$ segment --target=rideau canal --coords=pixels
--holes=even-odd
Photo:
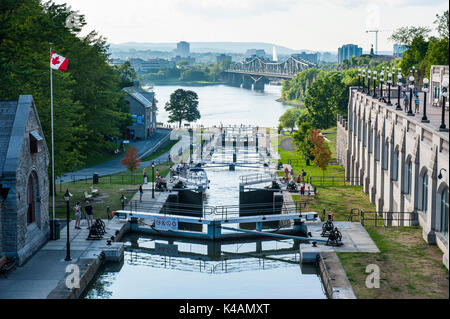
[[[295,299],[304,298],[312,299],[326,298],[320,278],[315,267],[311,265],[299,265],[299,243],[290,239],[253,239],[222,242],[214,248],[215,253],[219,248],[220,256],[210,254],[211,248],[206,241],[152,236],[132,233],[124,236],[125,249],[124,260],[120,263],[105,264],[85,293],[84,298],[129,298],[133,299],[150,298],[178,298],[182,299],[211,298],[291,298]],[[170,94],[178,88],[193,90],[199,95],[199,109],[203,119],[195,123],[207,126],[218,125],[251,125],[263,127],[277,127],[278,119],[288,107],[276,101],[280,96],[281,87],[267,85],[264,93],[222,85],[197,87],[169,86],[154,86],[154,90],[158,101],[158,121],[167,122],[167,116],[163,105],[169,100]],[[255,173],[267,173],[267,168],[260,163],[251,167],[236,167],[236,171],[229,171],[228,167],[206,167],[205,170],[210,181],[210,187],[204,200],[205,206],[239,205],[239,186],[240,176]],[[158,243],[178,245],[177,255],[160,255],[155,247]],[[255,255],[255,251],[267,251],[266,255]]]

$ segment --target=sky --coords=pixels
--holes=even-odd
[[[379,0],[375,1],[339,0],[125,0],[55,0],[56,3],[67,3],[74,10],[84,14],[87,22],[84,32],[96,30],[111,43],[138,42],[178,42],[183,40],[190,42],[265,42],[283,46],[296,50],[330,51],[336,53],[339,46],[350,43],[357,44],[365,51],[369,51],[372,43],[375,49],[375,33],[368,33],[364,31],[378,29],[378,51],[392,51],[393,43],[388,38],[396,28],[407,26],[433,26],[437,14],[441,14],[450,7],[447,0]]]

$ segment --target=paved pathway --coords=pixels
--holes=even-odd
[[[70,230],[71,256],[72,260],[68,262],[64,260],[66,256],[66,244],[67,234],[66,227],[61,229],[61,235],[59,240],[51,240],[24,264],[11,272],[7,278],[0,277],[0,299],[41,299],[46,298],[52,290],[56,288],[60,280],[64,279],[66,275],[66,266],[77,263],[80,258],[84,258],[90,254],[99,252],[106,244],[106,240],[116,233],[114,232],[120,229],[126,221],[115,220],[104,220],[107,233],[102,240],[86,240],[89,233],[86,220],[82,220],[80,225],[82,229],[78,230],[74,229],[75,221],[70,222]]]
[[[119,157],[104,163],[91,167],[87,168],[74,172],[68,173],[62,178],[62,182],[68,182],[74,180],[85,179],[86,177],[91,178],[95,172],[101,176],[114,174],[120,172],[125,171],[124,167],[120,162],[123,156],[119,156]],[[141,155],[159,142],[163,138],[172,132],[168,130],[157,130],[154,135],[150,139],[141,141],[137,141],[131,144],[132,145],[138,147],[138,155]],[[167,153],[160,156],[153,161],[158,162],[158,158],[161,161],[166,161],[169,153]],[[147,166],[152,163],[149,161],[147,162],[142,162],[141,166]],[[60,182],[59,177],[56,183]]]
[[[283,150],[288,151],[293,151],[294,149],[293,145],[292,144],[292,138],[286,138],[288,139],[284,139],[281,143],[280,146]]]

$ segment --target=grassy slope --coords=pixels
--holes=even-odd
[[[418,227],[373,227],[374,222],[366,222],[366,229],[380,250],[380,253],[337,253],[358,298],[449,298],[449,280],[448,271],[442,264],[442,253],[437,246],[426,244],[422,238],[422,229]],[[310,200],[305,210],[322,212],[325,207],[327,213],[334,212],[336,220],[348,220],[352,208],[363,209],[367,211],[375,211],[375,205],[370,203],[367,194],[363,193],[362,186],[330,186],[317,188],[319,192],[316,198]],[[380,288],[376,289],[366,288],[365,281],[368,274],[364,271],[369,264],[377,264],[380,268]],[[335,148],[336,132],[334,128],[326,136],[330,141],[330,148],[335,155]],[[283,163],[288,158],[298,158],[299,154],[295,151],[289,152],[280,150]],[[293,195],[294,200],[302,199],[300,195]],[[284,135],[281,140],[289,137]],[[278,143],[274,141],[274,146]]]

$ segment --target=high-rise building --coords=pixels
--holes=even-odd
[[[338,63],[341,64],[345,59],[350,60],[352,56],[358,57],[362,55],[362,48],[360,48],[356,45],[352,44],[348,44],[344,45],[338,49]]]
[[[185,57],[189,56],[190,52],[190,45],[188,42],[182,41],[178,43],[177,44],[177,54],[181,56],[181,57]]]
[[[216,57],[217,61],[217,64],[219,64],[225,61],[229,61],[231,64],[232,58],[230,55],[222,54],[221,54]]]
[[[257,57],[264,58],[266,56],[265,51],[266,50],[260,49],[248,49],[245,54],[245,57]]]

